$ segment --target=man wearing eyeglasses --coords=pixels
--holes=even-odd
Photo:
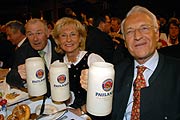
[[[115,78],[113,98],[112,120],[180,120],[180,73],[179,75],[180,67],[180,60],[172,57],[166,56],[160,53],[158,53],[156,49],[159,38],[159,31],[156,16],[146,8],[139,6],[134,6],[128,13],[126,17],[122,22],[121,26],[121,30],[128,50],[133,57],[133,59],[127,59],[115,66]],[[89,71],[83,71],[81,75],[81,83],[82,87],[87,88],[87,83],[85,79],[88,78],[86,75]]]
[[[60,54],[56,53],[54,47],[55,49],[56,44],[55,44],[54,40],[47,39],[49,38],[49,34],[47,25],[45,21],[38,19],[35,18],[28,21],[25,26],[26,31],[26,35],[29,41],[30,42],[23,45],[23,46],[16,51],[15,59],[14,64],[11,70],[8,74],[7,77],[7,81],[10,85],[18,87],[26,87],[26,78],[25,61],[27,58],[34,57],[40,57],[40,54],[38,54],[42,51],[45,52],[44,59],[45,59],[46,79],[48,83],[48,70],[51,63],[56,60],[61,59],[62,56]],[[48,85],[47,87],[49,88],[49,84],[46,85]]]

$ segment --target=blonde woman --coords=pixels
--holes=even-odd
[[[63,62],[67,64],[69,69],[70,91],[71,90],[72,91],[74,98],[70,105],[72,107],[76,109],[71,109],[71,111],[80,116],[82,113],[86,112],[85,106],[86,100],[86,91],[81,87],[80,82],[80,78],[81,70],[89,68],[90,65],[94,62],[99,61],[104,62],[104,59],[100,56],[96,54],[86,51],[84,51],[85,47],[85,42],[87,34],[86,31],[85,27],[76,19],[65,17],[60,19],[56,22],[56,23],[54,27],[53,34],[52,34],[55,41],[57,45],[56,50],[59,53],[63,53],[64,55]]]

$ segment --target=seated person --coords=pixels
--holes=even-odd
[[[34,18],[28,21],[25,26],[26,31],[26,35],[29,40],[29,41],[18,49],[16,50],[15,59],[13,66],[10,72],[8,73],[7,78],[7,84],[8,82],[11,86],[20,87],[18,88],[25,87],[26,87],[26,78],[25,61],[27,58],[34,57],[40,57],[39,53],[37,52],[42,50],[46,52],[45,57],[46,65],[45,69],[47,85],[48,90],[48,94],[50,94],[50,86],[48,81],[48,77],[49,67],[51,63],[58,59],[61,59],[62,56],[56,52],[54,48],[55,48],[56,45],[53,40],[48,39],[49,35],[47,24],[42,20]]]
[[[104,62],[104,59],[98,55],[87,51],[84,51],[85,47],[85,41],[87,33],[86,32],[85,28],[78,20],[70,18],[65,17],[60,19],[56,22],[54,29],[53,34],[52,34],[57,44],[56,50],[58,53],[65,54],[64,59],[63,57],[63,62],[67,64],[69,69],[69,73],[70,89],[73,93],[75,97],[74,101],[72,101],[71,107],[75,108],[76,109],[71,109],[72,112],[80,116],[81,114],[82,116],[82,112],[86,112],[85,103],[86,105],[86,91],[81,87],[80,82],[80,78],[81,70],[89,68],[90,65],[94,62],[99,61]]]

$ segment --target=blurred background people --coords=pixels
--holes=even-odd
[[[115,50],[113,54],[113,64],[115,65],[119,63],[125,59],[126,58],[131,58],[131,56],[128,51],[125,45],[125,44],[121,31],[121,19],[117,17],[111,17],[111,32],[108,34],[111,36],[114,43]]]
[[[168,42],[167,40],[168,46],[175,45],[179,43],[179,41],[180,37],[179,39],[180,34],[179,33],[180,29],[179,26],[180,28],[179,24],[180,26],[179,21],[177,18],[170,18],[168,24]]]
[[[168,46],[166,47],[164,47],[158,50],[160,52],[168,56],[171,56],[176,58],[180,58],[180,44],[179,39],[180,41],[179,27],[180,23],[179,25],[179,20],[176,18],[170,18],[169,22],[168,23],[168,28],[169,32],[168,37]]]
[[[67,7],[66,9],[65,7],[65,17],[77,18],[77,16],[75,12],[74,12],[72,8]]]
[[[4,79],[8,73],[10,68],[12,67],[14,58],[13,55],[14,57],[14,47],[11,42],[6,39],[6,34],[4,32],[0,32],[0,80]]]
[[[111,26],[111,20],[109,16],[107,15],[101,15],[103,16],[98,16],[94,18],[93,26],[88,26],[87,33],[86,46],[85,50],[90,51],[99,55],[107,62],[108,62],[112,63],[113,61],[114,44],[112,39],[110,35],[109,34]]]
[[[49,32],[49,39],[53,39],[52,36],[52,32],[54,28],[54,22],[52,21],[47,21],[47,24]]]
[[[15,49],[19,48],[20,46],[29,41],[26,39],[24,24],[22,22],[15,20],[12,21],[8,21],[10,22],[6,23],[6,30],[7,40],[11,41],[12,43],[15,47]]]
[[[167,41],[166,31],[165,33],[161,28],[162,27],[163,27],[160,22],[160,18],[157,18],[157,20],[159,28],[159,40],[157,44],[157,49],[158,49],[168,46]]]
[[[93,26],[93,21],[94,21],[93,17],[90,17],[87,19],[88,25]]]
[[[0,68],[10,68],[12,67],[14,56],[13,58],[14,54],[14,47],[11,42],[6,39],[7,38],[5,33],[4,32],[0,32]]]
[[[121,23],[121,19],[117,17],[111,17],[111,30],[109,34],[112,38],[112,40],[113,40],[115,45],[115,49],[116,49],[118,45],[123,45],[124,47],[124,42],[121,32],[120,27]]]

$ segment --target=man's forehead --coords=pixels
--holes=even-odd
[[[28,29],[26,31],[27,33],[32,32],[32,33],[41,32],[44,30],[40,29],[34,30]]]
[[[124,24],[126,27],[137,27],[141,26],[145,24],[149,24],[149,25],[153,24],[153,22],[149,17],[149,16],[141,14],[142,15],[138,14],[134,14],[129,16],[128,16],[125,21]]]

